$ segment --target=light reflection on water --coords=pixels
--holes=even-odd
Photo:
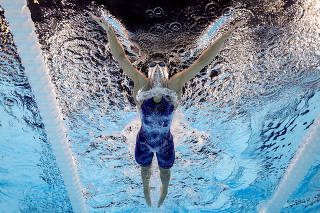
[[[319,32],[319,8],[316,2],[308,1],[281,13],[274,9],[274,5],[263,5],[274,15],[272,20],[254,24],[249,23],[235,33],[215,60],[193,80],[185,86],[181,105],[175,115],[172,127],[176,150],[176,161],[173,168],[169,194],[164,208],[173,210],[190,211],[199,209],[236,211],[247,210],[254,211],[257,204],[270,196],[303,137],[319,111],[317,104],[319,100]],[[135,137],[140,125],[138,115],[132,99],[132,83],[122,72],[105,45],[107,41],[102,31],[82,14],[60,21],[56,21],[54,30],[50,31],[49,25],[52,21],[37,24],[38,29],[42,29],[39,35],[43,48],[45,60],[50,69],[52,80],[55,84],[60,104],[68,129],[69,140],[77,161],[88,204],[96,211],[125,211],[134,208],[138,211],[146,211],[142,193],[139,167],[134,160],[134,149]],[[23,73],[15,74],[21,70],[15,53],[8,57],[12,50],[6,48],[8,43],[2,40],[1,89],[1,100],[2,114],[8,116],[8,126],[20,126],[25,120],[27,127],[41,127],[34,103],[27,105],[32,98]],[[320,169],[315,165],[312,172],[304,181],[310,180],[310,190],[296,191],[289,203],[288,211],[314,205],[311,200],[318,195],[319,184],[316,180]],[[153,201],[159,197],[159,175],[154,164],[151,184]],[[36,195],[29,200],[36,199],[38,187],[31,188],[25,197]],[[184,49],[186,55],[198,56],[200,51],[190,53]],[[130,53],[130,42],[125,38],[120,38],[128,44],[126,47]],[[207,46],[212,41],[204,39],[202,45]],[[21,97],[20,92],[27,93],[27,99]],[[21,92],[17,84],[25,86]],[[1,129],[7,126],[1,121]],[[34,205],[26,202],[22,206]],[[219,74],[212,76],[213,71]],[[131,57],[135,61],[139,57]]]

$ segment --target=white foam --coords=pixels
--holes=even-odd
[[[176,92],[170,89],[166,88],[159,87],[155,87],[147,91],[142,91],[142,89],[140,89],[137,93],[136,99],[140,102],[142,102],[147,99],[149,99],[153,97],[161,95],[165,96],[169,96],[171,99],[175,107],[176,106],[178,105],[178,98]]]

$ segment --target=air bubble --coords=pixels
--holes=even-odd
[[[153,11],[155,16],[160,17],[162,17],[164,14],[164,10],[160,7],[156,7]]]
[[[216,17],[217,15],[218,8],[219,8],[217,4],[213,2],[212,2],[208,4],[207,4],[205,8],[205,11],[208,16],[212,18],[212,17]]]
[[[175,32],[177,32],[181,30],[182,26],[179,22],[174,22],[169,25],[169,29]]]
[[[15,105],[16,101],[14,98],[6,97],[4,99],[4,104],[8,106],[12,106]]]
[[[151,36],[149,35],[151,34],[144,33],[140,35],[137,37],[138,44],[139,42],[140,47],[145,47],[149,46],[152,40]]]
[[[192,31],[197,32],[201,32],[204,28],[208,26],[209,23],[207,18],[205,17],[199,17],[196,21],[196,23],[191,27],[192,29]]]
[[[225,8],[222,12],[223,16],[230,16],[232,12],[231,8],[229,7]]]
[[[164,34],[165,30],[164,27],[163,27],[159,25],[158,25],[156,26],[155,26],[150,29],[150,33],[157,35],[161,35]]]
[[[150,9],[145,12],[147,17],[148,17],[152,18],[154,15],[154,14],[153,10]]]

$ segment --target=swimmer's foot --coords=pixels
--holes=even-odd
[[[165,187],[164,189],[161,185],[161,193],[158,203],[158,207],[160,207],[163,203],[165,199],[168,192],[168,188]]]
[[[150,187],[144,187],[144,189],[143,190],[145,199],[148,206],[151,206],[150,189]]]

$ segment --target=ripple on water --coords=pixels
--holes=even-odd
[[[313,178],[312,183],[311,187],[313,190],[320,191],[320,172],[318,172],[318,173],[314,179]]]
[[[218,132],[223,124],[223,119],[232,121],[235,117],[225,117],[231,110],[242,111],[250,107],[260,109],[258,103],[266,104],[270,97],[275,97],[280,91],[294,83],[298,85],[305,83],[320,86],[315,83],[319,79],[318,70],[315,66],[320,59],[313,53],[318,46],[319,35],[312,34],[316,28],[315,19],[305,18],[312,15],[305,11],[301,13],[292,7],[290,13],[297,12],[296,18],[291,21],[283,15],[270,12],[268,17],[272,18],[275,14],[278,21],[263,20],[257,25],[246,25],[238,29],[228,41],[216,60],[205,69],[191,82],[185,86],[182,107],[185,111],[186,121],[180,133],[181,137],[177,143],[177,157],[172,182],[175,188],[170,195],[179,207],[184,206],[190,207],[190,202],[205,208],[229,208],[230,196],[233,192],[225,190],[223,183],[234,183],[233,188],[241,186],[240,179],[246,171],[238,167],[236,158],[218,153],[210,136],[200,142],[201,137],[193,132],[191,127],[185,127],[190,123],[197,128],[202,128],[207,125]],[[96,26],[78,17],[74,20],[70,19],[59,25],[61,30],[52,32],[47,43],[49,51],[44,53],[50,67],[52,79],[54,79],[60,104],[70,131],[71,146],[83,164],[85,169],[92,168],[91,173],[83,173],[83,179],[95,182],[93,175],[96,168],[100,179],[104,176],[109,177],[104,184],[98,185],[105,188],[92,190],[93,198],[92,205],[119,208],[124,203],[144,202],[139,189],[141,183],[138,175],[130,176],[130,172],[138,173],[133,155],[134,139],[129,141],[128,136],[139,124],[133,124],[123,136],[98,136],[102,131],[118,129],[133,118],[128,115],[136,110],[134,109],[123,112],[124,108],[130,104],[125,97],[130,95],[130,81],[122,75],[121,69],[110,55],[110,50],[104,47],[107,42],[104,34],[95,28]],[[148,47],[170,30],[173,33],[192,28],[199,31],[206,27],[215,9],[214,2],[206,6],[204,14],[200,7],[186,13],[186,21],[182,23],[171,22],[166,25],[154,25],[148,29],[152,31],[141,32],[137,38],[139,45]],[[191,62],[202,52],[193,49],[191,55],[188,44],[182,40],[183,46],[176,45],[175,52],[170,53],[176,61],[170,62],[177,70],[185,67],[187,62],[180,63],[180,58],[192,56]],[[226,28],[231,27],[231,23],[238,18],[236,14],[250,18],[253,13],[260,17],[255,11],[231,8],[224,13],[232,19],[226,24]],[[265,150],[272,152],[290,149],[291,145],[285,144],[286,149],[274,144],[271,130],[262,135],[269,139],[261,153]],[[154,8],[146,11],[146,16],[150,18],[161,17],[161,9]],[[280,155],[272,155],[266,164],[266,168],[273,168],[269,162],[287,161]],[[221,125],[215,129],[216,117],[222,118]],[[283,134],[285,124],[272,134]],[[213,42],[213,38],[207,41],[207,46]],[[280,135],[276,140],[282,142]],[[214,131],[206,130],[209,135]],[[285,21],[282,25],[279,20]],[[213,76],[213,72],[219,74]],[[213,182],[214,177],[217,181]]]

